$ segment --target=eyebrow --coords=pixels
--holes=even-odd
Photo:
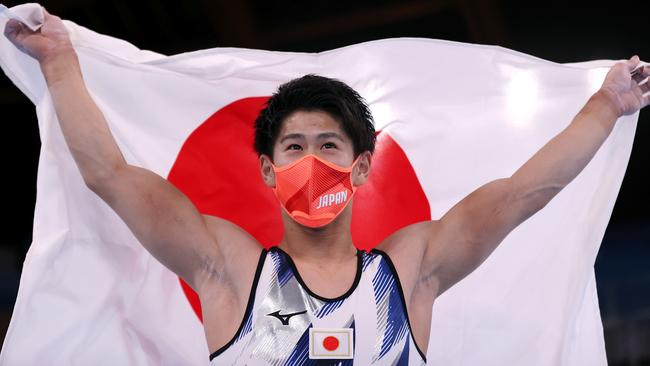
[[[337,139],[343,142],[344,141],[342,137],[337,133],[333,132],[325,132],[317,135],[317,139],[322,140],[322,139],[333,138]],[[280,143],[282,143],[287,140],[292,139],[300,139],[304,140],[305,139],[305,135],[304,134],[296,133],[291,133],[293,134],[288,134],[282,137],[280,141]]]

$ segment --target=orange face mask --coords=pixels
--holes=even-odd
[[[305,156],[298,160],[285,166],[279,167],[273,166],[276,184],[274,191],[285,211],[296,221],[305,226],[315,228],[325,226],[335,219],[345,208],[351,200],[356,188],[352,183],[351,176],[352,169],[357,160],[349,167],[341,167],[321,159],[311,154]]]

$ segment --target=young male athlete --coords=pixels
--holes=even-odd
[[[368,254],[355,249],[350,232],[353,192],[369,178],[374,144],[374,130],[369,110],[358,94],[340,81],[309,75],[281,86],[256,121],[255,146],[259,154],[260,171],[265,183],[275,191],[281,203],[285,236],[276,248],[267,251],[241,228],[220,218],[200,214],[191,202],[166,180],[149,171],[126,163],[101,113],[87,92],[75,52],[61,20],[46,13],[42,29],[34,33],[15,20],[7,22],[5,34],[14,44],[40,62],[67,144],[88,187],[110,205],[131,229],[145,249],[182,278],[198,293],[202,304],[206,338],[215,364],[305,364],[322,357],[333,363],[366,365],[423,364],[428,343],[432,306],[437,297],[479,266],[511,230],[542,208],[584,168],[608,136],[619,116],[636,112],[650,103],[649,83],[641,83],[650,73],[650,67],[640,67],[638,56],[617,64],[610,70],[600,90],[592,96],[567,128],[546,144],[512,176],[487,183],[456,204],[440,220],[416,223],[394,233]]]

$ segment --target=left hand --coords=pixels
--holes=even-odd
[[[632,114],[646,106],[650,103],[650,82],[647,81],[643,84],[639,85],[640,82],[647,78],[650,74],[650,65],[644,65],[640,73],[632,77],[631,72],[639,65],[640,61],[639,57],[635,55],[628,60],[616,63],[610,70],[606,76],[600,91],[607,95],[616,107],[619,116]]]

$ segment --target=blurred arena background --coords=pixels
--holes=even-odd
[[[423,37],[502,46],[559,63],[604,59],[623,59],[636,54],[650,62],[649,8],[637,2],[479,0],[331,0],[327,1],[251,0],[189,0],[179,1],[157,0],[51,0],[42,3],[52,13],[99,32],[126,40],[141,48],[167,54],[172,54],[214,47],[237,47],[304,52],[316,52],[370,40],[393,37]],[[650,108],[641,112],[632,157],[595,266],[609,365],[650,365],[650,217],[647,195],[650,154]],[[23,259],[31,241],[39,148],[38,130],[33,106],[5,76],[0,76],[0,107],[4,132],[0,152],[2,159],[3,220],[0,241],[0,339],[4,339],[16,296]],[[5,5],[10,7],[20,2],[6,1]]]

